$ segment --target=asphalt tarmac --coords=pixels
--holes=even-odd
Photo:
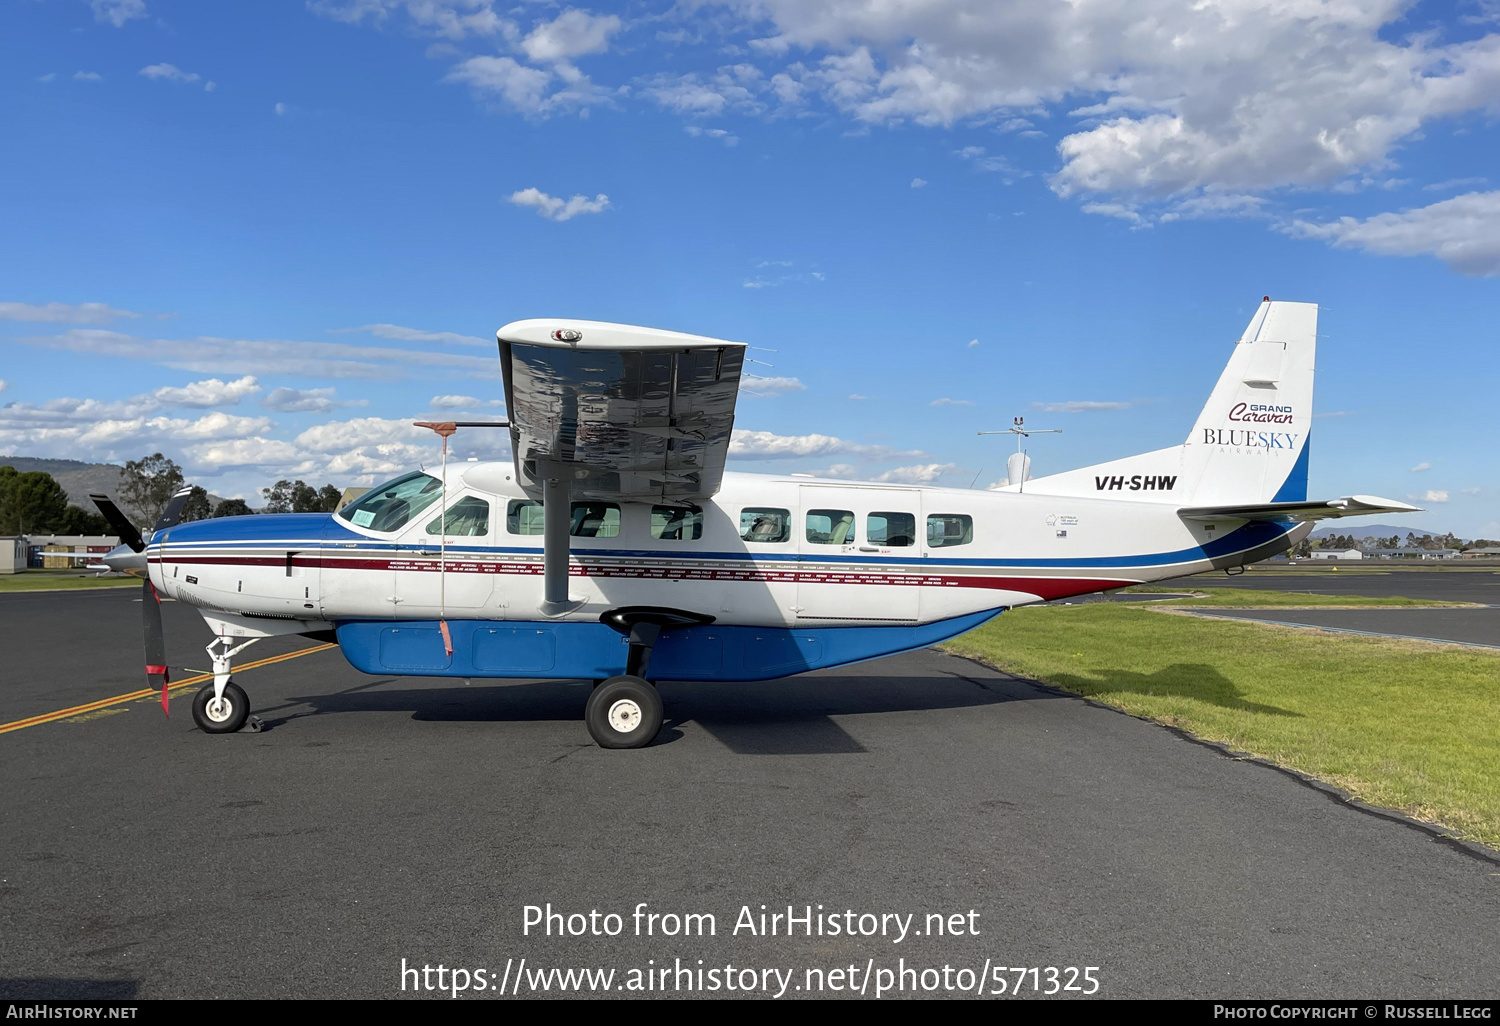
[[[1450,642],[1500,648],[1500,608],[1384,608],[1374,607],[1359,609],[1217,609],[1200,611],[1198,615],[1208,615],[1320,628],[1333,631],[1377,634],[1391,637]]]
[[[1456,566],[1433,570],[1351,562],[1336,570],[1331,568],[1301,572],[1296,568],[1284,568],[1269,564],[1258,565],[1241,574],[1231,576],[1219,571],[1161,581],[1158,585],[1176,588],[1231,587],[1254,588],[1307,593],[1311,595],[1362,595],[1376,597],[1399,596],[1418,599],[1500,605],[1500,569]]]
[[[485,969],[487,990],[461,1000],[502,1000],[495,981],[524,956],[528,973],[553,968],[613,968],[612,989],[667,966],[667,993],[694,996],[674,969],[747,970],[793,998],[821,979],[827,997],[864,978],[918,989],[939,978],[1015,982],[1015,969],[1057,967],[1093,967],[1102,997],[1500,998],[1500,860],[1347,803],[1281,772],[1184,739],[1171,731],[932,650],[755,685],[662,684],[669,724],[654,747],[622,753],[595,748],[580,721],[587,682],[463,683],[360,675],[330,650],[239,675],[267,730],[209,737],[193,727],[184,690],[166,720],[154,698],[0,734],[0,997],[388,997],[434,994],[400,966]],[[141,688],[138,593],[0,595],[0,724]],[[914,915],[906,937],[734,933],[743,907],[754,917],[816,905],[859,928],[861,915]],[[621,916],[619,937],[524,934],[526,905]],[[172,666],[202,667],[207,631],[190,608],[164,606]],[[715,916],[713,936],[635,936],[633,911]],[[310,646],[296,639],[262,642],[242,659]]]

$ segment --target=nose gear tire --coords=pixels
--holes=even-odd
[[[231,680],[225,686],[222,699],[216,702],[212,683],[206,686],[197,693],[192,704],[192,712],[195,723],[205,732],[217,734],[238,732],[244,725],[251,709],[245,692]]]

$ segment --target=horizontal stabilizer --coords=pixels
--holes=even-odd
[[[1192,520],[1209,520],[1229,518],[1248,520],[1278,520],[1287,519],[1306,521],[1384,513],[1401,513],[1421,511],[1419,507],[1385,498],[1361,495],[1321,501],[1294,501],[1253,504],[1189,507],[1179,509],[1181,518]]]

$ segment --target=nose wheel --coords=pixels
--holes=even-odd
[[[215,695],[216,687],[212,684],[207,685],[196,694],[192,707],[193,718],[200,729],[207,733],[221,734],[237,732],[245,725],[249,712],[249,704],[246,694],[238,685],[229,680],[224,686],[222,695]]]
[[[656,688],[642,678],[630,675],[620,675],[607,680],[593,689],[586,704],[585,719],[590,734],[600,747],[611,749],[639,748],[650,744],[659,733],[663,720],[663,706]]]

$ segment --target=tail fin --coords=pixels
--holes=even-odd
[[[1265,301],[1252,318],[1185,443],[1179,446],[1026,482],[1023,491],[1059,495],[1087,495],[1174,501],[1204,505],[1306,500],[1317,317],[1317,304]]]

